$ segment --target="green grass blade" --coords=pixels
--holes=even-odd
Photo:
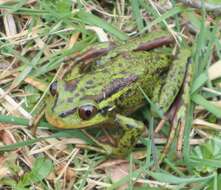
[[[218,107],[214,105],[209,101],[207,100],[202,96],[198,94],[195,94],[191,97],[192,99],[195,103],[200,105],[204,107],[207,110],[215,115],[216,117],[221,118],[221,108]]]
[[[191,94],[193,94],[198,90],[205,84],[208,79],[208,75],[205,71],[204,73],[202,73],[194,80],[192,85],[191,88]]]
[[[30,121],[27,119],[13,116],[9,115],[0,115],[0,122],[3,123],[15,124],[18,125],[29,126]],[[42,127],[50,127],[48,128],[52,127],[49,123],[41,121],[40,120],[39,126]]]
[[[45,137],[41,137],[24,141],[18,142],[16,143],[3,146],[0,146],[0,152],[10,151],[15,150],[22,147],[31,145],[37,142],[41,142],[40,141],[52,138],[78,138],[83,140],[87,143],[92,145],[93,144],[94,144],[92,140],[90,139],[83,133],[79,130],[77,129],[73,129],[75,130],[64,130],[60,132],[54,133],[53,135]]]
[[[80,10],[80,11],[76,13],[75,17],[76,17],[82,21],[83,23],[91,25],[94,25],[104,29],[106,31],[115,36],[121,40],[127,40],[128,38],[128,37],[125,33],[120,31],[115,27],[98,17],[90,13],[85,12],[84,10]]]
[[[173,175],[165,173],[157,172],[151,172],[151,170],[148,174],[159,181],[167,183],[176,184],[181,184],[185,183],[185,184],[204,181],[205,180],[209,180],[213,178],[215,176],[212,174],[205,177],[177,177]]]
[[[15,88],[17,86],[29,75],[33,68],[39,61],[40,60],[42,55],[42,51],[40,51],[33,59],[31,62],[25,64],[21,72],[16,78],[13,82],[11,86],[11,88]]]
[[[139,1],[130,0],[132,1],[131,2],[133,17],[135,18],[139,32],[140,30],[141,32],[144,27],[142,15],[141,16],[139,5],[140,7],[139,2]]]
[[[36,159],[34,164],[33,165],[32,170],[24,174],[18,183],[17,187],[25,187],[32,184],[33,183],[40,182],[50,174],[50,173],[53,169],[53,164],[51,160],[41,157]]]
[[[144,32],[148,30],[153,26],[157,24],[162,22],[163,21],[164,21],[169,18],[177,14],[178,14],[183,11],[185,10],[187,10],[181,7],[175,7],[171,9],[163,14],[157,18],[147,26],[143,28],[142,32]]]

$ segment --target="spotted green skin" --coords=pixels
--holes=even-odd
[[[99,58],[99,63],[93,62],[87,70],[82,73],[79,72],[79,66],[62,80],[57,80],[57,88],[58,96],[53,96],[49,94],[46,101],[47,105],[45,111],[47,120],[56,127],[65,129],[72,128],[86,128],[97,125],[101,126],[105,123],[109,123],[110,126],[118,123],[124,132],[118,143],[117,147],[113,147],[105,144],[99,144],[104,148],[106,153],[115,156],[123,156],[127,154],[138,140],[144,128],[144,124],[141,122],[128,117],[129,114],[144,106],[146,102],[143,94],[140,89],[141,87],[146,95],[165,112],[169,109],[181,87],[186,71],[187,59],[190,55],[189,49],[181,49],[175,60],[171,55],[159,51],[133,51],[139,44],[160,37],[165,34],[156,33],[155,36],[147,36],[136,39],[123,45],[118,46],[105,55]],[[99,111],[91,118],[87,120],[81,119],[78,112],[79,107],[86,104],[94,105]],[[61,113],[65,112],[74,109],[77,111],[64,117],[60,117]]]

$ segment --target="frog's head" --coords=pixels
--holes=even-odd
[[[68,88],[71,86],[66,82],[61,80],[55,82],[51,84],[48,97],[46,99],[46,108],[45,112],[46,118],[53,126],[60,128],[84,128],[103,123],[109,120],[109,114],[107,114],[109,107],[104,104],[102,106],[94,100],[88,96],[84,96],[86,95],[78,89],[76,92],[72,89]],[[72,80],[72,86],[74,83]]]

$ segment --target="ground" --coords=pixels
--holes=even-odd
[[[221,104],[220,100],[221,90],[221,24],[220,20],[221,12],[221,5],[219,0],[202,1],[198,0],[190,1],[180,0],[175,1],[163,0],[159,1],[151,0],[126,1],[122,0],[112,1],[107,0],[101,1],[92,0],[88,1],[54,0],[24,0],[20,1],[8,0],[0,0],[0,129],[0,189],[7,189],[138,189],[221,189],[220,163],[221,159],[221,143],[220,132]],[[57,78],[61,77],[64,65],[69,62],[73,56],[98,42],[107,41],[123,42],[135,36],[157,31],[158,30],[168,31],[175,39],[175,43],[172,47],[174,52],[181,47],[188,47],[192,52],[191,61],[183,87],[184,91],[179,94],[179,98],[184,106],[183,111],[173,111],[184,120],[171,129],[171,124],[148,115],[149,111],[148,107],[143,107],[141,120],[148,126],[132,153],[125,158],[110,158],[99,152],[94,144],[82,130],[59,130],[49,125],[40,111],[44,106],[44,99],[48,92],[49,85]],[[111,132],[95,128],[87,132],[100,141],[111,142]],[[35,135],[30,127],[31,121],[36,121],[36,117],[41,119]],[[91,146],[91,149],[85,148],[86,144]]]

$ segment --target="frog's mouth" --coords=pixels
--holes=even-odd
[[[67,111],[63,112],[62,111],[59,115],[59,117],[63,118],[75,113],[77,110],[77,108],[74,108]]]
[[[55,115],[48,113],[50,112],[45,112],[45,116],[48,122],[55,127],[60,128],[64,128],[62,129],[66,128],[65,124],[61,119],[61,118],[55,116]]]
[[[70,118],[66,117],[63,118],[58,115],[55,114],[49,111],[46,111],[45,116],[48,122],[52,125],[57,128],[66,129],[70,129],[85,128],[96,125],[103,123],[105,123],[108,119],[107,115],[106,117],[100,114],[98,114],[89,120],[78,120],[75,122],[74,122],[75,120],[70,120]]]

